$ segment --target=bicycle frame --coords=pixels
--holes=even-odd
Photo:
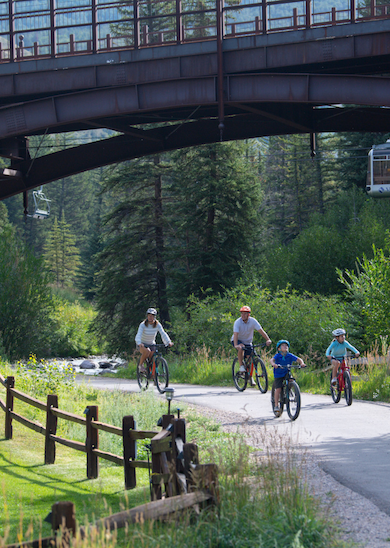
[[[342,362],[340,362],[340,365],[338,369],[338,373],[337,377],[338,381],[338,387],[340,391],[344,391],[345,389],[344,372],[347,371],[350,373],[350,368],[346,359],[344,358]]]

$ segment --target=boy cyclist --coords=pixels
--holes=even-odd
[[[340,364],[346,356],[347,350],[348,349],[355,353],[356,357],[360,355],[359,351],[349,343],[346,339],[346,331],[341,328],[336,328],[332,333],[334,339],[331,343],[326,351],[326,355],[331,362],[333,367],[332,372],[332,377],[331,384],[336,387],[337,383],[337,372]]]
[[[278,340],[276,347],[277,354],[270,360],[271,364],[274,368],[274,378],[275,396],[274,409],[275,413],[280,413],[279,401],[284,378],[288,372],[287,365],[290,365],[296,362],[302,367],[307,367],[301,358],[296,356],[289,352],[290,343],[286,340]]]

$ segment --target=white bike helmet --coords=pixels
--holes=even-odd
[[[335,337],[337,337],[341,335],[345,335],[346,333],[346,331],[345,330],[341,328],[338,328],[333,331],[332,330],[332,335]]]
[[[151,314],[155,316],[157,315],[157,310],[154,308],[148,308],[147,312],[145,313],[147,314]]]

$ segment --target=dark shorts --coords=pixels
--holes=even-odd
[[[244,344],[245,346],[244,356],[250,356],[252,353],[252,349],[253,351],[252,345],[246,345],[240,339],[239,341],[238,339],[237,344]],[[231,341],[231,342],[234,348],[234,341]]]
[[[341,363],[344,361],[344,357],[337,357],[331,356],[331,359],[334,360],[339,361]]]
[[[285,381],[286,376],[286,374],[284,377],[280,377],[274,378],[274,387],[275,389],[282,388],[283,384],[284,379]]]
[[[141,344],[143,344],[146,349],[147,347],[150,351],[154,352],[156,349],[156,345],[144,343]]]

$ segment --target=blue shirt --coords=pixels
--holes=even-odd
[[[274,368],[274,377],[277,378],[283,377],[287,374],[288,370],[286,366],[298,361],[298,357],[288,352],[283,357],[282,353],[278,352],[273,358],[276,364],[282,367]]]
[[[345,357],[348,349],[355,353],[355,354],[358,353],[358,350],[345,340],[344,342],[340,344],[337,340],[333,340],[326,351],[326,356],[331,356],[337,358]]]

